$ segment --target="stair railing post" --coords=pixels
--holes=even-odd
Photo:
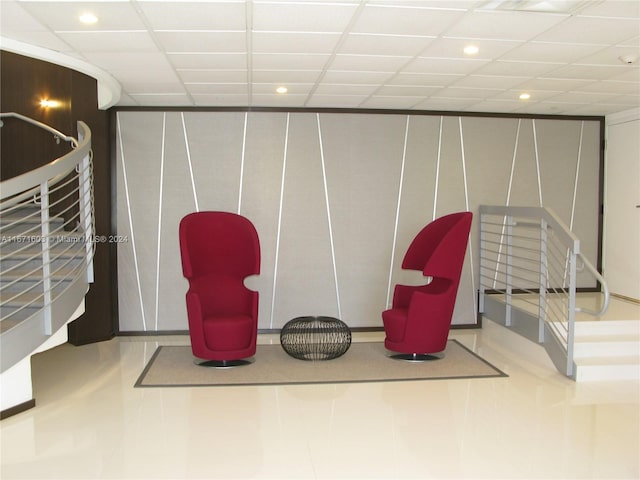
[[[546,314],[547,290],[548,260],[547,249],[548,229],[549,227],[547,221],[542,217],[540,221],[540,261],[539,284],[539,294],[538,335],[538,340],[540,343],[544,342]]]
[[[43,296],[44,330],[45,335],[52,335],[52,298],[51,275],[51,264],[50,237],[49,191],[48,180],[41,182],[40,191],[41,224],[40,239],[42,254]]]
[[[513,216],[509,215],[505,217],[506,219],[506,247],[505,274],[505,281],[506,285],[505,296],[505,326],[510,327],[512,326],[512,302],[513,300],[512,295],[513,287],[512,283],[513,241],[513,232],[514,220]]]
[[[573,367],[575,324],[576,302],[577,268],[577,251],[579,247],[576,249],[574,244],[574,248],[571,249],[569,260],[569,300],[567,320],[568,321],[567,330],[567,341],[566,345],[567,353],[566,376],[571,377],[574,375]]]
[[[485,263],[486,261],[485,257],[486,255],[485,250],[486,246],[485,221],[486,215],[481,210],[480,215],[480,257],[479,261],[480,265],[479,284],[478,313],[484,313],[485,301],[485,290],[484,271],[486,267]]]

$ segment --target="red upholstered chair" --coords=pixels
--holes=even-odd
[[[425,285],[419,286],[396,285],[391,309],[384,311],[382,315],[385,333],[385,348],[398,353],[392,357],[413,360],[421,360],[439,358],[446,347],[472,221],[472,212],[459,212],[438,218],[422,229],[414,239],[406,252],[402,265],[403,269],[422,271],[425,277],[431,277],[431,281]]]
[[[244,285],[245,277],[260,273],[260,248],[258,235],[252,223],[246,217],[226,212],[205,211],[188,214],[180,221],[179,236],[183,273],[190,283],[186,296],[186,303],[193,356],[206,360],[202,364],[210,366],[228,366],[250,363],[244,360],[256,353],[258,306],[258,292],[250,290]]]

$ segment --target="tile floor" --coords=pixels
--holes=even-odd
[[[33,361],[35,408],[1,421],[0,479],[449,479],[566,479],[571,478],[636,479],[640,477],[640,382],[632,381],[576,383],[558,374],[542,348],[487,320],[482,329],[452,331],[452,336],[508,374],[508,378],[327,385],[214,388],[132,388],[135,381],[158,345],[188,343],[188,337],[119,337],[107,342],[79,347],[64,345],[36,356]],[[638,315],[640,307],[615,301],[611,309],[621,315]],[[355,341],[383,338],[380,333],[357,334]],[[260,342],[277,342],[276,335],[261,335]]]

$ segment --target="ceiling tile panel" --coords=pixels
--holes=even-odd
[[[357,9],[357,4],[343,4],[326,2],[308,3],[301,3],[262,2],[253,4],[253,31],[269,31],[330,32],[340,33],[346,28]]]
[[[57,2],[46,1],[42,2],[21,2],[20,6],[33,16],[40,24],[54,31],[102,31],[125,30],[145,30],[146,26],[130,2],[93,2],[75,1]],[[80,22],[79,16],[85,13],[93,13],[98,19],[97,23],[90,25],[86,25]]]
[[[555,63],[539,62],[515,61],[496,61],[487,64],[478,69],[474,74],[485,75],[512,76],[520,76],[535,77],[543,75],[560,67],[562,64]]]
[[[248,91],[248,83],[191,83],[185,84],[187,91],[191,94],[227,95],[246,95]]]
[[[226,53],[222,52],[218,53],[203,52],[199,53],[169,53],[167,56],[175,67],[179,69],[221,69],[226,70],[243,69],[247,69],[247,57],[246,53]]]
[[[321,83],[316,89],[314,93],[321,95],[339,95],[362,96],[367,96],[373,94],[379,86],[373,85],[360,85],[338,84],[331,84]]]
[[[260,83],[268,83],[282,85],[304,83],[315,84],[321,73],[319,70],[253,70],[252,77],[253,82]]]
[[[516,41],[476,39],[444,37],[433,41],[425,51],[421,55],[422,57],[472,59],[491,60],[499,58],[510,51],[522,44],[522,42]],[[479,50],[477,54],[471,56],[464,54],[464,48],[468,46],[476,46]]]
[[[187,33],[179,32],[158,32],[156,36],[166,51],[171,53],[180,52],[213,52],[224,53],[231,52],[235,53],[240,52],[246,52],[246,36],[244,33],[230,32],[191,32]]]
[[[306,94],[301,95],[291,94],[284,95],[272,94],[253,94],[251,97],[251,106],[262,107],[286,108],[303,106],[307,96]]]
[[[247,70],[216,70],[212,69],[206,70],[201,69],[185,70],[177,70],[179,76],[185,84],[204,83],[239,83],[247,81]]]
[[[382,72],[345,71],[333,70],[328,70],[323,77],[323,81],[327,83],[340,84],[371,84],[378,85],[382,84],[391,77],[394,73]]]
[[[293,33],[270,33],[258,32],[252,34],[252,43],[253,47],[252,51],[256,53],[297,53],[304,54],[309,53],[314,54],[331,54],[340,38],[338,34]]]
[[[384,85],[375,92],[377,96],[387,96],[391,97],[393,96],[404,97],[408,96],[419,97],[428,97],[441,90],[443,88],[439,86],[413,86],[409,85],[405,86],[397,85]]]
[[[589,17],[576,16],[566,20],[559,25],[539,35],[535,40],[548,42],[569,43],[580,44],[580,43],[604,45],[621,43],[630,38],[637,37],[640,33],[640,22],[634,18],[611,18]]]
[[[238,2],[234,3],[224,2],[177,2],[139,1],[137,2],[152,29],[157,30],[177,30],[181,31],[194,30],[241,31],[246,30],[246,8],[244,3]]]
[[[539,62],[570,63],[574,62],[579,59],[592,54],[602,49],[602,46],[596,45],[580,45],[539,42],[529,42],[507,53],[501,57],[501,60],[509,60]]]
[[[462,10],[450,9],[412,8],[397,6],[393,4],[386,6],[371,5],[367,4],[350,31],[357,33],[370,33],[425,36],[437,36],[444,32],[447,28],[461,18],[466,13]],[[428,4],[423,1],[423,5]]]
[[[191,96],[195,105],[199,107],[222,107],[245,106],[249,105],[249,95],[245,93],[245,94],[228,95],[214,94],[195,94]]]
[[[475,11],[466,16],[446,32],[447,36],[466,38],[524,41],[534,38],[550,28],[563,22],[567,16],[527,12],[511,12],[497,11],[493,12]]]
[[[567,78],[580,79],[603,80],[612,78],[625,72],[625,65],[613,66],[585,65],[580,65],[575,64],[555,69],[545,76],[553,78]]]
[[[411,57],[395,56],[356,55],[343,55],[339,54],[334,58],[330,66],[330,70],[353,71],[386,72],[395,72],[411,60]]]
[[[412,109],[426,98],[420,97],[404,96],[400,97],[390,96],[380,96],[376,95],[366,99],[360,106],[361,108],[384,109]]]
[[[331,55],[325,54],[265,54],[257,53],[252,55],[252,64],[254,69],[265,70],[322,70],[329,59]]]
[[[314,94],[304,105],[310,108],[335,108],[339,106],[342,108],[359,108],[363,102],[367,99],[367,96],[332,95],[322,95]]]
[[[401,72],[388,81],[387,84],[392,85],[410,85],[439,86],[443,87],[452,84],[466,77],[464,74],[443,74],[421,73]]]
[[[468,75],[460,79],[453,84],[456,87],[478,88],[499,89],[503,90],[512,88],[525,82],[529,77],[507,76],[477,75]]]
[[[138,32],[70,32],[60,33],[58,37],[77,50],[81,50],[88,53],[93,52],[118,52],[122,53],[131,52],[145,52],[154,53],[159,50],[150,35],[145,31]]]
[[[340,49],[338,53],[345,54],[378,55],[388,56],[391,55],[397,55],[399,51],[406,56],[415,56],[423,52],[428,45],[433,41],[434,37],[426,37],[390,35],[356,34],[349,34],[341,45]]]
[[[129,97],[135,101],[139,105],[154,107],[189,106],[193,105],[191,98],[185,94],[172,94],[150,93],[146,93],[142,94],[130,94]]]
[[[489,62],[485,60],[458,59],[438,58],[426,58],[420,57],[410,62],[403,70],[403,72],[420,73],[436,73],[447,74],[452,73],[465,74],[473,72],[477,70]]]
[[[308,95],[313,88],[313,84],[297,84],[289,83],[285,86],[289,89],[287,95],[281,94],[277,94],[276,89],[281,86],[281,84],[273,83],[254,83],[252,85],[252,93],[255,95],[274,95],[282,97]]]

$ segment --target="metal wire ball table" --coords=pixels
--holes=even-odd
[[[352,336],[349,327],[342,321],[336,318],[321,316],[307,316],[292,319],[283,326],[280,335],[280,340],[282,347],[286,353],[296,359],[313,361],[320,360],[330,360],[342,356],[350,348]]]

